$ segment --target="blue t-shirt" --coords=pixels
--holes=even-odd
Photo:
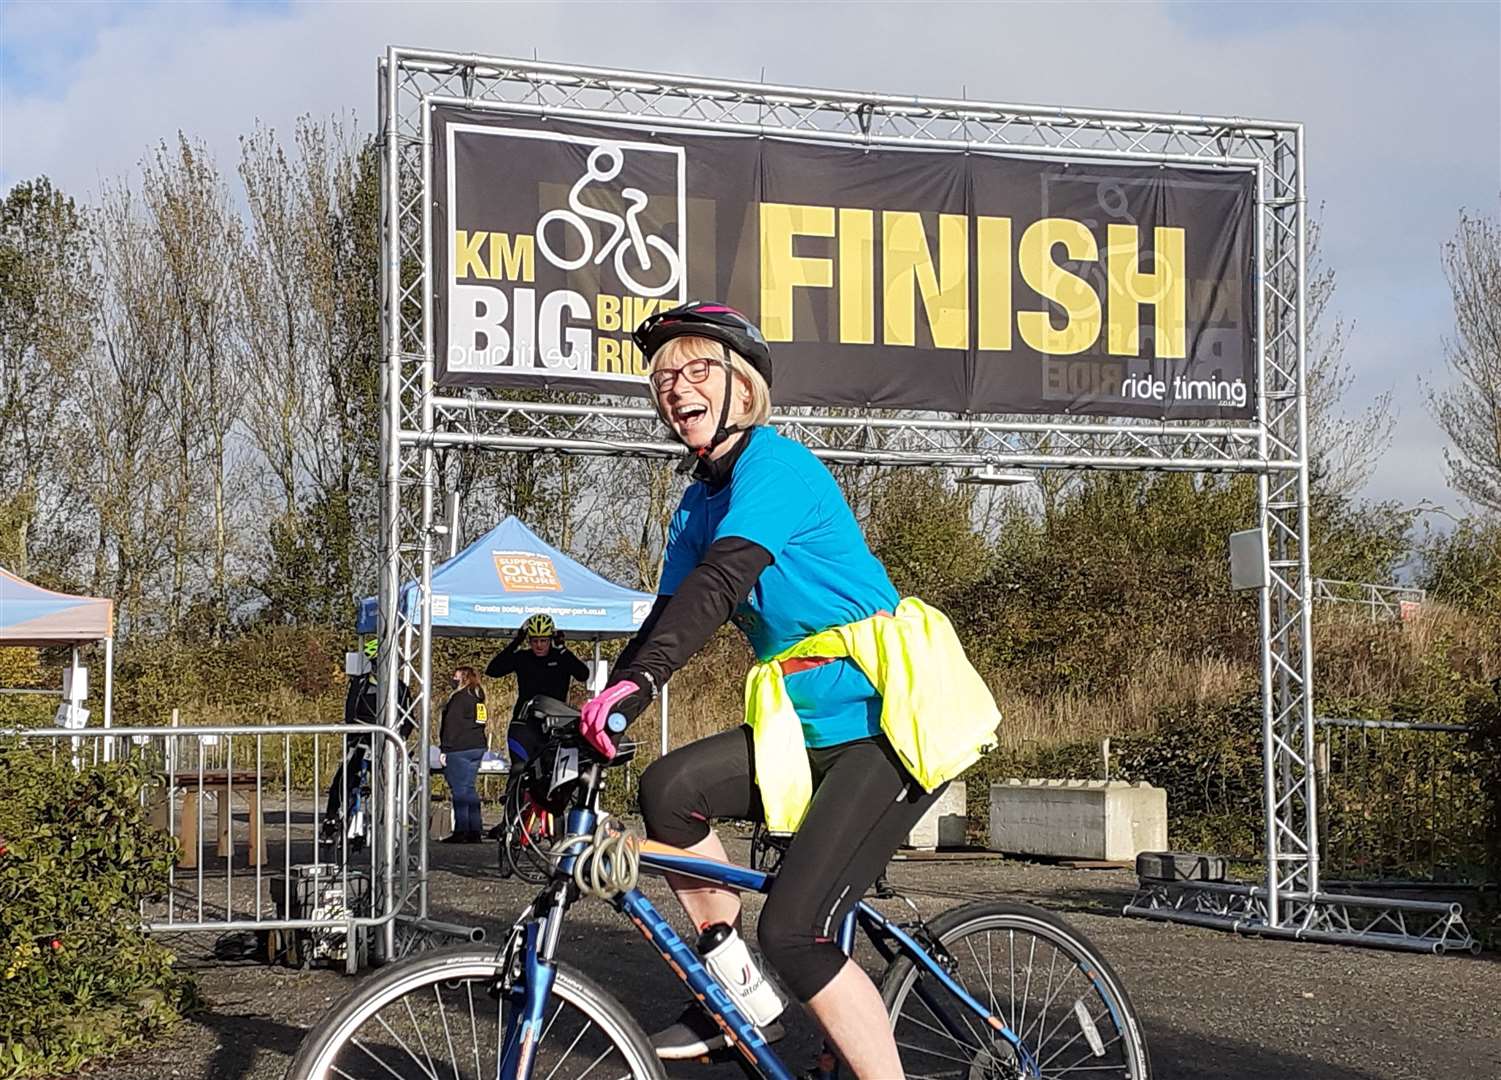
[[[763,661],[813,634],[885,611],[894,611],[899,598],[882,564],[872,554],[833,475],[805,447],[765,426],[753,428],[726,485],[713,495],[702,482],[689,487],[671,521],[660,593],[673,594],[717,539],[739,536],[769,551],[773,561],[731,617]],[[856,665],[846,659],[787,675],[786,685],[809,746],[831,746],[878,733],[880,696]]]

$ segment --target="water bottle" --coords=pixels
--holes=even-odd
[[[772,982],[763,975],[747,946],[732,927],[724,923],[716,923],[705,929],[698,942],[698,950],[711,974],[728,992],[742,1012],[758,1027],[764,1027],[782,1014],[785,1003]]]

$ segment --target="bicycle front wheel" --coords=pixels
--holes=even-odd
[[[457,1080],[495,1080],[512,1003],[494,990],[502,971],[496,949],[465,946],[422,954],[397,964],[362,984],[344,1003],[309,1032],[287,1073],[287,1080],[432,1080],[435,1076]],[[586,1077],[663,1080],[665,1075],[644,1032],[617,1000],[582,974],[560,962],[534,1057],[533,1076],[564,1080]]]
[[[946,952],[945,966],[966,991],[1021,1038],[1022,1054],[943,987],[942,983],[903,955],[888,966],[881,990],[908,1077],[995,1080],[1038,1077],[1048,1080],[1147,1080],[1150,1074],[1147,1050],[1123,984],[1085,936],[1051,913],[1019,903],[981,902],[949,910],[928,924],[928,931]]]

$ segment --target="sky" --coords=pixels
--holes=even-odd
[[[1398,414],[1394,440],[1363,494],[1370,498],[1464,510],[1443,476],[1443,437],[1425,407],[1423,386],[1446,384],[1441,342],[1452,329],[1450,298],[1439,256],[1464,207],[1495,217],[1501,204],[1501,0],[1466,3],[830,3],[757,1],[745,3],[509,3],[205,2],[151,3],[0,0],[0,186],[45,173],[67,192],[87,198],[107,180],[130,173],[149,147],[181,130],[207,144],[227,174],[238,160],[238,137],[259,122],[287,132],[300,114],[354,116],[364,132],[374,129],[376,60],[392,45],[811,86],[998,101],[1297,120],[1306,124],[1308,195],[1322,223],[1324,256],[1339,278],[1333,314],[1347,323],[1354,382],[1344,407],[1349,414],[1389,390]]]

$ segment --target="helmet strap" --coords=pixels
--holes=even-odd
[[[729,423],[735,384],[728,346],[720,341],[721,353],[720,363],[725,376],[725,395],[715,433],[707,445],[695,451],[685,445],[685,452],[676,469],[679,474],[691,474],[697,479],[705,479],[704,469],[712,452],[733,435],[748,430],[742,426]],[[653,405],[659,416],[667,426],[670,436],[681,442],[667,415],[653,393]]]

